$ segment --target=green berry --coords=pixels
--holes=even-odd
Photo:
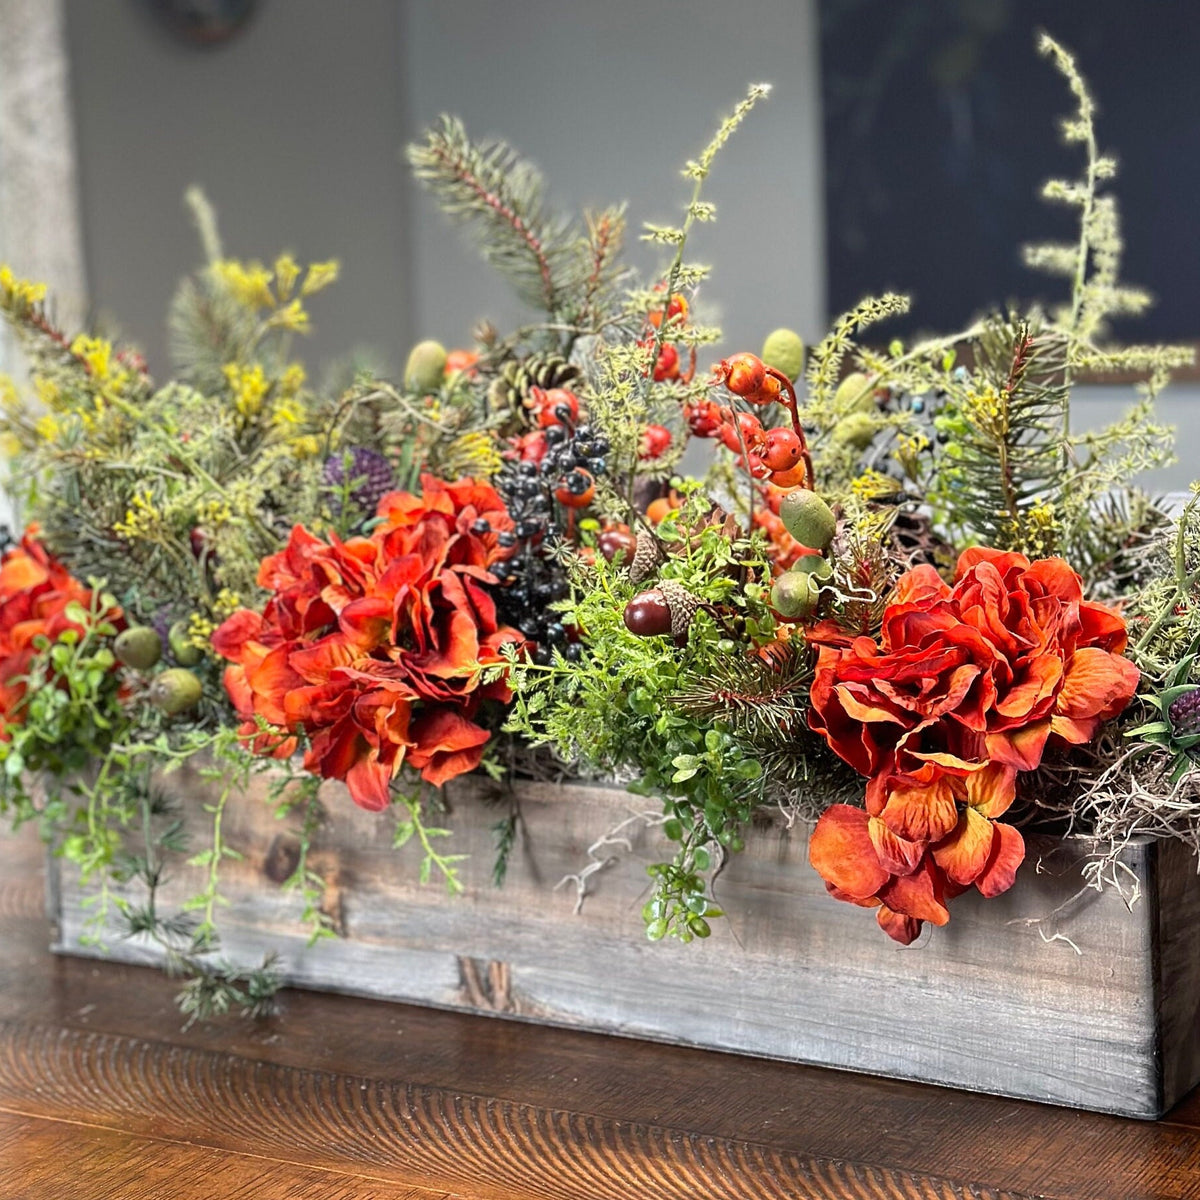
[[[850,446],[858,450],[864,450],[872,443],[878,428],[876,421],[865,412],[854,412],[836,423],[833,430],[833,440]]]
[[[838,412],[869,412],[875,410],[874,390],[869,376],[861,372],[853,372],[845,377],[838,386],[834,396],[834,409]]]
[[[160,660],[162,653],[162,644],[160,636],[154,628],[147,626],[132,626],[117,636],[113,645],[113,651],[117,659],[124,665],[132,669],[142,671],[150,669]]]
[[[188,622],[181,620],[172,625],[168,633],[168,641],[172,654],[177,662],[184,667],[191,667],[200,663],[204,657],[203,652],[191,639]]]
[[[447,359],[447,352],[443,345],[433,340],[426,340],[415,345],[409,354],[404,373],[404,383],[407,391],[423,394],[439,391],[444,380]]]
[[[149,690],[149,698],[152,704],[168,715],[177,715],[195,707],[200,701],[203,689],[200,679],[192,672],[183,668],[173,668],[162,672],[153,680]]]
[[[812,550],[823,551],[830,545],[836,531],[836,519],[829,505],[814,492],[808,489],[800,488],[786,495],[781,502],[780,517],[789,534],[802,545]]]
[[[804,343],[797,333],[787,328],[779,328],[770,333],[765,340],[760,357],[765,364],[781,372],[794,382],[802,373],[804,362]]]
[[[798,571],[789,571],[779,577],[772,588],[771,603],[776,612],[784,619],[790,621],[808,619],[815,611],[819,600],[820,584],[810,573]]]
[[[791,570],[808,574],[819,581],[824,582],[832,578],[833,568],[826,558],[816,554],[808,554],[802,556],[793,566]]]

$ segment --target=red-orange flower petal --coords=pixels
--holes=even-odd
[[[960,816],[957,826],[948,836],[934,846],[931,852],[936,863],[952,881],[962,885],[967,885],[975,881],[983,872],[987,865],[992,846],[994,831],[993,822],[969,806]]]
[[[868,816],[865,811],[849,805],[831,805],[819,818],[810,839],[808,860],[825,881],[856,899],[865,899],[876,894],[889,878],[889,873],[881,864],[874,848],[868,829]]]
[[[913,842],[925,843],[937,841],[946,836],[957,824],[957,810],[955,792],[949,778],[940,775],[927,784],[912,784],[902,780],[894,784],[879,818],[899,836]]]
[[[984,870],[975,881],[976,888],[986,897],[994,897],[1006,891],[1015,881],[1017,871],[1026,854],[1023,837],[1015,827],[999,822],[994,822],[994,836],[989,858]]]

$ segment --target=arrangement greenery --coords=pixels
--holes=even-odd
[[[1114,345],[1106,324],[1150,302],[1121,281],[1115,160],[1098,150],[1092,99],[1070,55],[1047,36],[1040,47],[1065,79],[1075,103],[1061,130],[1083,159],[1080,177],[1048,182],[1043,195],[1077,213],[1077,241],[1027,247],[1026,263],[1069,281],[1060,307],[988,315],[950,336],[882,346],[870,328],[908,306],[897,294],[863,300],[811,349],[787,328],[703,371],[698,357],[720,334],[697,319],[695,296],[708,271],[686,258],[695,227],[716,217],[703,189],[721,149],[768,91],[754,86],[684,173],[692,188],[678,226],[646,228],[668,259],[658,276],[639,281],[622,259],[623,209],[567,218],[550,210],[539,173],[504,143],[477,144],[449,117],[408,152],[416,174],[539,316],[506,336],[483,325],[470,351],[418,343],[397,384],[364,373],[330,394],[312,387],[291,346],[310,327],[309,300],[337,278],[337,264],[229,260],[203,196],[190,196],[208,259],[171,305],[175,378],[159,386],[135,351],[52,324],[43,288],[0,270],[0,308],[28,351],[31,393],[4,384],[3,421],[30,526],[0,570],[0,811],[42,824],[48,839],[94,883],[96,936],[118,915],[127,934],[157,939],[189,980],[184,1005],[196,1016],[269,1003],[273,965],[245,977],[218,959],[223,807],[254,771],[272,771],[279,805],[303,808],[305,834],[293,878],[314,937],[334,935],[307,852],[324,816],[315,784],[340,779],[357,805],[397,814],[396,841],[421,847],[422,871],[460,890],[461,856],[445,852],[436,789],[471,770],[503,782],[549,772],[613,779],[660,803],[666,852],[654,866],[644,914],[649,937],[705,938],[721,911],[713,887],[725,855],[741,850],[756,812],[775,806],[814,822],[810,858],[833,896],[875,910],[881,928],[903,943],[949,919],[948,900],[971,886],[991,897],[1014,883],[1029,825],[1094,837],[1093,887],[1115,882],[1118,851],[1135,833],[1182,837],[1200,852],[1200,679],[1200,492],[1176,515],[1133,481],[1170,458],[1170,431],[1154,422],[1153,401],[1190,348]],[[160,776],[197,756],[221,787],[208,847],[185,849],[158,790]],[[1075,381],[1118,370],[1144,377],[1129,413],[1105,430],[1077,433],[1070,417]],[[209,882],[182,913],[161,914],[154,899],[167,857],[182,852]],[[691,438],[713,444],[705,478],[682,478],[679,463]],[[513,806],[497,826],[497,883],[521,828]],[[113,883],[142,882],[144,904]]]

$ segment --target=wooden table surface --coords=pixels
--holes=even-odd
[[[174,984],[154,971],[50,955],[41,892],[40,847],[25,833],[0,840],[0,1200],[201,1200],[242,1197],[258,1200],[399,1200],[555,1198],[559,1200],[814,1198],[924,1198],[1114,1200],[1200,1198],[1200,1093],[1152,1124],[829,1071],[349,998],[287,992],[279,1016],[259,1025],[235,1018],[187,1029],[173,1004]],[[988,1037],[987,1013],[964,1011],[961,1017]]]

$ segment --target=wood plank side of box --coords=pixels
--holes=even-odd
[[[591,875],[581,912],[574,883],[554,886],[587,865],[596,840],[646,804],[620,789],[572,784],[519,784],[522,831],[503,888],[492,886],[493,825],[503,811],[483,801],[487,785],[461,781],[449,791],[454,852],[467,852],[465,895],[452,899],[438,883],[418,884],[414,847],[392,848],[393,818],[357,810],[339,784],[324,787],[328,818],[314,846],[312,864],[326,879],[325,901],[343,935],[308,947],[297,894],[278,888],[294,862],[295,834],[275,817],[260,779],[224,813],[225,838],[243,857],[222,868],[222,956],[247,966],[278,950],[288,981],[298,985],[919,1080],[1144,1118],[1158,1117],[1200,1079],[1200,877],[1184,845],[1146,840],[1131,845],[1122,859],[1125,888],[1141,892],[1130,908],[1114,890],[1082,890],[1083,842],[1033,837],[1016,886],[997,900],[967,895],[953,902],[951,923],[904,949],[882,935],[869,911],[831,900],[807,862],[807,832],[779,821],[756,829],[717,880],[716,895],[726,912],[708,942],[648,944],[639,912],[650,888],[644,867],[663,852],[662,836],[635,820],[621,830],[628,843],[594,848],[593,856],[616,860]],[[162,956],[154,946],[109,935],[106,952],[87,942],[85,896],[73,867],[52,859],[50,893],[59,951],[153,964]],[[197,846],[208,836],[203,780],[184,771],[168,777]],[[199,888],[198,872],[181,871],[168,883],[161,903],[175,905]]]

